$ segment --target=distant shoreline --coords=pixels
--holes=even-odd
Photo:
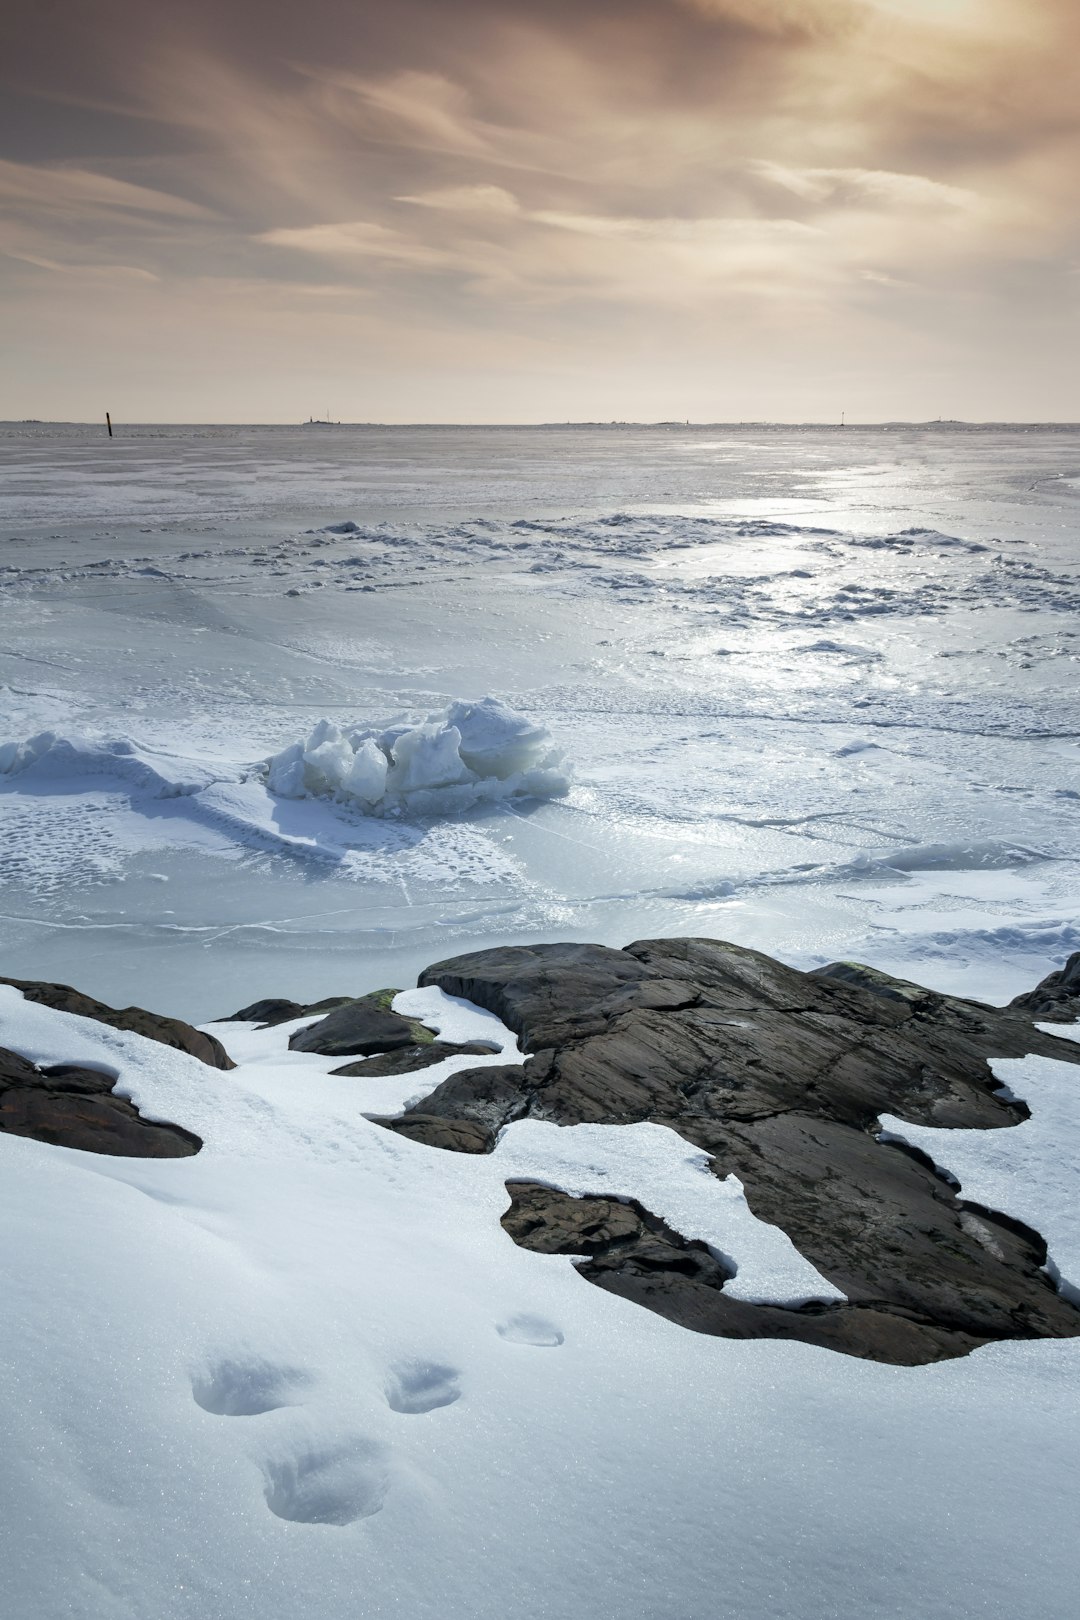
[[[114,421],[116,431],[242,429],[266,431],[301,432],[313,427],[336,432],[609,432],[613,431],[691,433],[707,431],[770,433],[884,433],[907,432],[950,433],[1023,432],[1054,433],[1080,432],[1080,421],[992,421],[974,422],[955,420],[862,422],[682,421],[584,421],[517,423],[390,422],[365,421],[359,422],[126,422],[121,419]],[[104,422],[33,419],[0,420],[0,431],[19,429],[85,428],[105,431]]]

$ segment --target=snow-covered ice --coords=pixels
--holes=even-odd
[[[1071,478],[1080,440],[1070,433],[364,430],[319,441],[287,429],[133,430],[110,446],[87,429],[1,428],[0,874],[5,963],[72,980],[89,960],[93,992],[154,1003],[197,1018],[274,989],[303,997],[409,979],[432,957],[501,940],[722,934],[802,964],[861,953],[902,973],[974,973],[969,990],[1009,996],[1058,963],[1078,907],[1080,569],[1074,540],[1080,491]],[[525,752],[463,755],[450,736],[452,703],[491,718],[490,697],[523,719]],[[960,878],[998,874],[975,898]],[[432,725],[402,748],[392,733]]]
[[[432,430],[143,429],[107,441],[88,428],[0,427],[0,973],[51,979],[202,1022],[269,994],[306,1000],[410,981],[430,961],[496,943],[703,934],[757,947],[803,967],[849,957],[961,995],[1002,1003],[1080,950],[1080,552],[1080,433],[1070,431]],[[437,1153],[371,1123],[427,1095],[463,1058],[406,1077],[333,1078],[330,1060],[286,1051],[287,1030],[226,1029],[239,1069],[223,1074],[153,1043],[61,1017],[0,991],[0,1045],[106,1066],[143,1109],[206,1137],[195,1158],[157,1163],[102,1158],[2,1136],[5,1574],[18,1620],[296,1620],[296,1616],[552,1620],[1038,1620],[1073,1612],[1078,1341],[995,1344],[957,1362],[898,1370],[790,1343],[702,1339],[583,1281],[567,1259],[518,1249],[498,1224],[514,1176],[633,1198],[734,1261],[743,1298],[820,1298],[829,1285],[688,1146],[663,1127],[510,1126],[490,1157]],[[1077,1286],[1078,1131],[1070,1077],[1035,1058],[996,1071],[1033,1113],[1013,1130],[938,1133],[883,1119],[962,1182],[964,1194],[1038,1228],[1065,1287]],[[412,991],[401,1003],[458,1039],[490,1038],[492,1064],[515,1057],[486,1015]]]
[[[347,989],[409,977],[433,955],[501,939],[719,933],[809,963],[859,953],[906,972],[940,960],[941,913],[964,909],[968,967],[993,935],[993,991],[1015,992],[1061,958],[1038,944],[1076,913],[1080,747],[1074,673],[1080,653],[1080,601],[1069,434],[386,431],[347,432],[319,444],[287,429],[136,430],[110,446],[83,429],[8,428],[0,432],[0,488],[9,516],[0,581],[0,746],[58,737],[38,762],[0,777],[2,909],[13,972],[30,951],[48,975],[71,978],[89,954],[99,994],[160,1000],[156,962],[168,960],[168,1010],[205,1017],[223,981],[236,986],[236,1004],[272,989],[324,994],[327,959],[350,960]],[[386,733],[494,694],[576,767],[569,793],[543,751],[521,762],[528,798],[499,770],[460,764],[440,719],[410,756],[412,805],[379,795]],[[966,860],[1004,879],[960,907],[953,880]],[[277,786],[299,790],[298,753],[319,753],[330,774],[304,761],[302,800],[272,792],[254,766],[273,757]],[[1000,950],[1003,928],[1025,930],[1023,961]],[[892,906],[899,871],[913,875],[912,892]],[[933,924],[917,930],[915,889]]]

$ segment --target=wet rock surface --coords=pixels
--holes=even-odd
[[[191,1156],[203,1146],[199,1137],[176,1125],[144,1119],[129,1100],[112,1093],[115,1076],[72,1063],[40,1068],[17,1054],[0,1048],[0,1132],[66,1147],[117,1156],[164,1158]]]
[[[807,974],[725,942],[680,939],[636,942],[622,951],[577,944],[495,949],[434,965],[419,980],[475,1002],[503,1019],[532,1054],[523,1065],[461,1070],[391,1127],[434,1146],[452,1147],[451,1123],[468,1141],[493,1143],[501,1126],[523,1116],[561,1123],[655,1121],[710,1153],[714,1174],[738,1174],[754,1214],[783,1228],[814,1266],[849,1297],[847,1306],[748,1306],[722,1297],[722,1280],[687,1276],[685,1254],[678,1264],[648,1264],[618,1246],[593,1256],[584,1275],[689,1327],[733,1337],[791,1337],[879,1360],[914,1363],[960,1354],[992,1339],[1080,1334],[1080,1312],[1058,1294],[1043,1269],[1046,1249],[1038,1235],[964,1201],[922,1156],[876,1139],[881,1112],[935,1127],[1007,1128],[1028,1116],[1024,1105],[1001,1098],[987,1059],[1038,1054],[1080,1064],[1080,1046],[1040,1032],[1024,1012],[945,996],[855,964],[840,963]],[[642,1210],[651,1245],[671,1242]]]
[[[67,985],[0,977],[0,982],[20,990],[26,999],[56,1010],[91,1019],[119,1030],[133,1032],[185,1052],[218,1069],[229,1070],[236,1066],[218,1040],[181,1020],[133,1006],[122,1009],[115,1009]]]

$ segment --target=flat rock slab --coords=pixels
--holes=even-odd
[[[738,1174],[754,1213],[783,1228],[813,1265],[848,1296],[849,1307],[738,1307],[713,1280],[709,1298],[688,1292],[684,1270],[606,1256],[602,1283],[703,1331],[798,1338],[876,1359],[909,1362],[953,1356],[992,1339],[1080,1334],[1080,1313],[1054,1289],[1043,1268],[1047,1252],[1038,1234],[962,1200],[922,1157],[877,1140],[877,1118],[884,1112],[936,1127],[1006,1128],[1028,1116],[1025,1106],[1002,1098],[987,1059],[1033,1053],[1080,1064],[1080,1045],[1044,1034],[1018,1006],[1002,1009],[934,992],[850,962],[803,973],[753,951],[716,940],[639,941],[623,950],[578,944],[499,948],[434,965],[419,980],[483,1006],[504,1020],[531,1054],[523,1065],[463,1070],[389,1126],[418,1140],[452,1148],[450,1121],[464,1129],[470,1152],[514,1119],[532,1117],[563,1124],[655,1121],[709,1152],[716,1175]]]
[[[495,1137],[481,1125],[466,1119],[452,1119],[425,1115],[421,1112],[410,1111],[407,1115],[380,1121],[388,1129],[426,1146],[449,1151],[481,1154],[491,1152]]]
[[[284,998],[265,998],[242,1009],[219,1022],[253,1022],[261,1029],[274,1027],[304,1017],[326,1012],[350,1003],[357,998],[342,996],[326,998],[313,1004],[303,1004]]]
[[[372,1078],[406,1074],[426,1069],[453,1057],[490,1054],[495,1049],[483,1042],[455,1044],[436,1040],[429,1044],[404,1046],[344,1065],[331,1071],[334,1076]]]
[[[331,1056],[371,1056],[411,1046],[432,1044],[434,1037],[422,1024],[393,1012],[388,1003],[396,992],[378,992],[341,1005],[316,1023],[295,1032],[289,1039],[289,1049]]]
[[[116,1029],[136,1033],[187,1053],[220,1070],[230,1070],[236,1066],[219,1041],[181,1020],[135,1007],[115,1009],[66,985],[1,977],[0,982],[19,989],[27,1000],[64,1012],[91,1019]]]
[[[115,1156],[166,1158],[192,1156],[203,1146],[199,1137],[177,1125],[144,1119],[130,1101],[113,1093],[114,1076],[74,1064],[62,1064],[41,1068],[15,1053],[0,1048],[0,1132],[29,1138],[56,1145]]]

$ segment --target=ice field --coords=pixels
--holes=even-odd
[[[487,943],[575,937],[619,945],[639,936],[699,932],[758,946],[801,966],[852,955],[959,992],[1006,1000],[1080,945],[1076,830],[1080,805],[1080,434],[1064,431],[617,429],[125,429],[110,443],[96,427],[0,429],[0,881],[1,966],[202,1020],[270,992],[303,997],[407,981],[428,961]],[[340,790],[341,779],[273,792],[266,761],[303,750],[322,721],[337,735],[378,737],[488,696],[520,716],[556,775],[528,790],[425,754],[410,780],[436,798],[379,804]]]
[[[1080,431],[656,429],[125,429],[7,425],[0,441],[0,975],[68,982],[93,995],[209,1023],[260,997],[318,998],[410,983],[428,963],[489,944],[711,934],[805,967],[848,957],[956,994],[1003,1003],[1080,949]],[[490,1014],[431,989],[406,991],[394,1005],[449,1038],[489,1047],[404,1076],[335,1077],[334,1059],[288,1048],[291,1025],[214,1024],[237,1067],[226,1072],[148,1038],[40,1006],[0,985],[0,1044],[37,1061],[103,1068],[144,1112],[204,1138],[194,1157],[139,1160],[0,1134],[3,1604],[15,1620],[1040,1620],[1074,1614],[1080,1339],[1004,1340],[936,1365],[890,1366],[791,1341],[713,1339],[583,1282],[567,1257],[519,1248],[499,1225],[510,1178],[635,1200],[732,1263],[731,1297],[775,1304],[838,1296],[783,1231],[755,1217],[741,1186],[667,1126],[512,1122],[488,1155],[439,1151],[372,1123],[426,1096],[453,1069],[518,1060],[514,1036]],[[994,1076],[1032,1115],[1007,1129],[935,1129],[883,1114],[881,1132],[918,1148],[974,1198],[1045,1235],[1047,1272],[1070,1299],[1080,1285],[1080,1114],[1073,1066],[1032,1056],[994,1062]]]

